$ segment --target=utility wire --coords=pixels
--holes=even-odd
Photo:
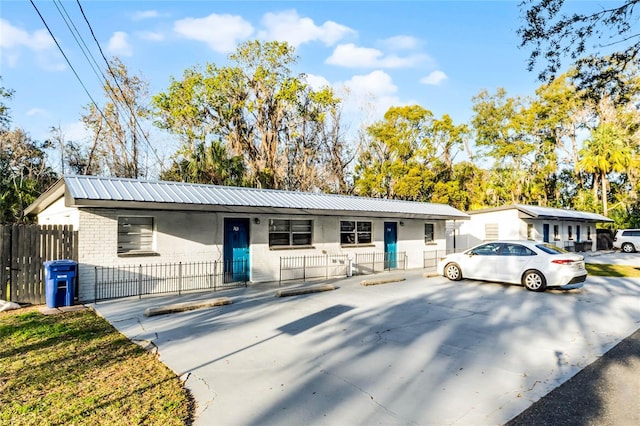
[[[63,4],[59,1],[54,0],[53,2],[60,15],[76,42],[97,78],[99,83],[104,87],[106,95],[111,99],[115,108],[120,112],[121,107],[111,91],[107,89],[104,85],[107,80],[107,78],[100,68],[100,66],[93,55]],[[121,144],[124,151],[133,159],[134,157],[133,153],[128,148],[125,139],[118,135],[116,131],[107,123]]]
[[[81,78],[77,72],[54,35],[46,21],[38,8],[35,4],[33,0],[29,0],[31,4],[40,18],[48,32],[54,41],[59,50],[63,57],[87,95],[96,109],[100,114],[114,134],[118,134],[111,126],[105,115],[98,105],[94,98],[92,96]],[[123,145],[126,151],[126,144],[123,143]]]
[[[76,0],[81,13],[99,50],[101,55],[104,60],[115,83],[123,98],[125,97],[124,92],[118,81],[115,77],[115,74],[110,64],[103,51],[101,46],[96,37],[92,27],[86,15],[80,2],[80,0]],[[147,136],[142,130],[141,132],[142,136],[154,154],[162,168],[162,163],[160,159],[154,146],[152,145]],[[135,121],[138,129],[142,128],[141,127],[137,117],[131,105],[125,102],[124,103],[129,109],[131,114]]]

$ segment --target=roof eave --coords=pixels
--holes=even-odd
[[[75,199],[70,198],[66,204],[71,207],[82,208],[115,208],[135,210],[172,210],[233,213],[256,214],[281,214],[292,215],[307,214],[321,216],[345,216],[378,217],[405,219],[432,220],[469,220],[469,216],[464,214],[460,215],[409,213],[371,211],[298,208],[291,208],[260,206],[242,206],[211,204],[203,204],[160,202],[150,202],[115,200]]]
[[[60,198],[65,194],[65,185],[64,178],[60,178],[58,181],[43,193],[32,203],[28,207],[24,209],[24,215],[26,216],[32,214],[38,214],[48,207]]]

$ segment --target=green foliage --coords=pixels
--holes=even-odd
[[[24,215],[23,210],[30,204],[50,185],[55,181],[56,175],[47,164],[46,159],[45,145],[35,141],[21,129],[13,130],[0,130],[0,223],[9,223],[30,221]]]
[[[640,55],[640,40],[637,33],[637,6],[640,0],[627,0],[603,7],[596,3],[590,11],[590,3],[582,3],[583,13],[564,13],[564,0],[523,0],[520,4],[523,22],[517,34],[521,37],[521,47],[532,47],[527,68],[532,71],[541,60],[544,65],[538,76],[541,81],[551,81],[560,73],[563,60],[571,60],[576,69],[576,79],[583,95],[594,100],[607,96],[612,96],[617,104],[623,104],[629,101],[635,89],[629,86],[629,75],[637,74],[637,66]]]
[[[218,141],[213,141],[209,144],[201,143],[197,143],[191,150],[182,152],[179,158],[175,159],[171,167],[166,171],[161,174],[160,178],[164,180],[178,181],[195,183],[225,185],[230,186],[243,186],[244,164],[241,157],[237,156],[229,156],[225,147]]]
[[[297,60],[292,47],[286,43],[250,41],[241,45],[229,57],[230,65],[223,67],[208,63],[205,68],[195,67],[185,71],[182,80],[173,79],[168,89],[153,98],[157,126],[179,136],[184,144],[182,151],[194,151],[196,145],[219,141],[235,156],[242,158],[245,174],[243,182],[252,186],[298,190],[314,190],[325,187],[326,180],[339,180],[345,177],[337,171],[343,170],[349,153],[337,133],[328,131],[339,101],[329,89],[314,91],[304,81],[303,76],[294,76],[290,68]],[[329,177],[322,168],[325,164],[331,172]],[[337,187],[345,188],[345,181],[335,183]]]

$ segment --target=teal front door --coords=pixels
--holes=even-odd
[[[248,281],[250,268],[249,261],[249,219],[224,219],[224,260],[224,282]]]
[[[397,268],[397,222],[384,222],[384,228],[385,231],[384,236],[385,258],[385,269]]]

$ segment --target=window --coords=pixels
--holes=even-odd
[[[488,243],[475,248],[468,253],[470,254],[484,256],[494,255],[499,255],[499,252],[503,244],[499,243]]]
[[[341,244],[372,244],[372,223],[369,221],[340,221],[340,238]]]
[[[435,240],[434,228],[434,224],[432,223],[425,223],[425,231],[424,236],[425,244],[433,243]]]
[[[556,241],[560,239],[559,236],[559,225],[554,225],[553,228],[554,240],[556,240]]]
[[[573,240],[573,230],[571,225],[570,224],[567,228],[568,236],[568,240]]]
[[[533,224],[527,224],[527,238],[530,240],[535,240],[535,229]]]
[[[509,243],[504,245],[501,251],[501,255],[506,256],[534,256],[537,254],[527,247],[517,244],[513,244]]]
[[[587,240],[590,241],[591,239],[591,229],[589,225],[587,228]]]
[[[118,217],[118,229],[117,254],[147,254],[153,251],[153,217],[140,217],[128,216],[126,217]]]
[[[271,219],[269,227],[269,247],[306,246],[310,246],[312,243],[312,220],[295,220]]]
[[[499,225],[497,224],[485,224],[485,240],[497,240],[499,237]]]

